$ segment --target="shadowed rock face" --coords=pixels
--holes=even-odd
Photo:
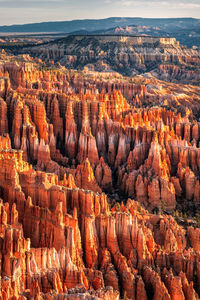
[[[1,52],[0,57],[0,196],[0,261],[1,299],[119,299],[123,298],[134,299],[199,299],[200,289],[200,229],[189,226],[181,227],[170,214],[181,206],[190,215],[192,209],[198,211],[200,200],[199,172],[200,168],[199,135],[200,125],[197,118],[200,110],[200,88],[190,85],[166,83],[152,76],[127,78],[115,73],[82,72],[68,71],[64,68],[44,68],[44,63],[38,59],[32,59],[28,55],[12,57]]]
[[[96,71],[117,71],[123,75],[130,76],[137,74],[142,74],[146,72],[150,72],[159,79],[175,82],[179,82],[180,80],[184,83],[192,83],[199,85],[200,75],[199,69],[200,63],[200,53],[198,51],[181,46],[175,38],[164,38],[144,36],[88,35],[84,36],[70,36],[42,45],[26,48],[22,52],[29,53],[46,61],[53,60],[69,68],[82,68],[86,67],[91,70]]]

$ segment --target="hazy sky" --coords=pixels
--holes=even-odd
[[[193,17],[200,18],[200,0],[164,0],[162,1],[154,0],[101,0],[29,0],[0,0],[0,25],[17,24],[29,23],[47,21],[53,21],[79,19],[83,19],[87,18],[91,19],[95,18],[118,17],[155,17],[159,18],[170,17]]]

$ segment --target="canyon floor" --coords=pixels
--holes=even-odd
[[[0,299],[24,299],[114,300],[127,299],[144,300],[197,300],[200,296],[200,109],[200,56],[198,51],[182,47],[175,39],[115,38],[107,46],[106,38],[80,37],[63,38],[43,44],[17,50],[18,54],[9,49],[0,51],[0,287]]]

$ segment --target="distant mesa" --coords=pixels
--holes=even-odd
[[[172,36],[181,42],[181,44],[185,45],[191,48],[196,45],[198,48],[200,45],[200,19],[188,18],[168,18],[164,19],[142,18],[126,18],[114,17],[112,18],[92,20],[78,20],[58,22],[48,22],[18,25],[4,26],[0,26],[0,36],[3,34],[52,34],[84,34],[88,33],[99,34],[125,34],[138,35],[161,36],[167,37]]]

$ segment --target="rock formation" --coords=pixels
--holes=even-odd
[[[0,62],[0,230],[1,237],[0,242],[0,299],[105,299],[109,300],[126,299],[140,300],[155,299],[175,299],[198,300],[200,293],[200,233],[198,217],[200,198],[200,185],[199,181],[200,161],[199,139],[200,125],[197,115],[200,110],[200,88],[191,85],[187,86],[160,81],[153,77],[134,77],[128,81],[125,77],[112,73],[103,74],[94,72],[89,77],[87,73],[61,68],[43,68],[44,63],[36,58],[19,57],[9,56],[4,53]]]

